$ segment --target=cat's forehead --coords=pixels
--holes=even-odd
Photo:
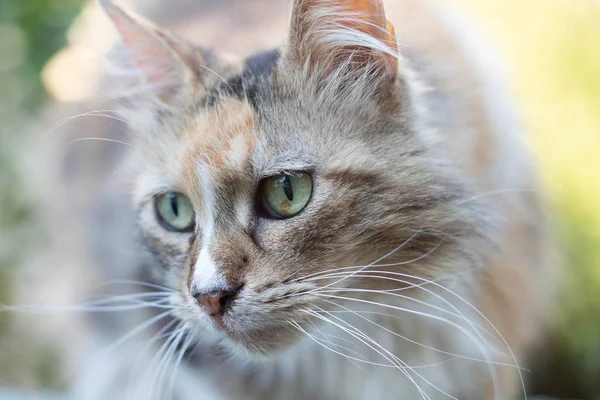
[[[249,168],[250,158],[258,143],[258,116],[256,111],[247,100],[229,97],[220,101],[218,105],[203,110],[185,126],[181,141],[181,176],[183,184],[189,186],[190,191],[195,191],[200,173],[209,175],[211,180],[219,180],[223,175],[242,171]]]
[[[184,149],[184,163],[193,164],[201,163],[213,172],[224,170],[234,170],[242,168],[247,161],[252,151],[257,146],[259,123],[259,113],[256,98],[259,92],[266,90],[269,85],[269,78],[279,57],[279,51],[271,50],[248,57],[238,66],[225,75],[220,75],[216,85],[208,90],[202,101],[202,106],[198,112],[185,127],[183,141]]]
[[[229,177],[233,174],[247,174],[251,171],[256,175],[271,174],[290,169],[304,169],[312,165],[312,159],[308,153],[309,147],[299,139],[302,135],[294,135],[295,129],[285,129],[280,122],[277,127],[270,126],[269,122],[280,120],[275,114],[287,114],[269,109],[268,105],[274,94],[275,85],[272,78],[280,57],[280,50],[268,50],[248,57],[237,66],[222,74],[215,85],[207,91],[196,114],[186,125],[182,137],[183,154],[182,164],[185,182],[201,172],[209,175],[212,180],[220,180],[225,176]]]
[[[238,63],[231,63],[221,74],[217,74],[218,79],[213,87],[208,90],[202,101],[203,105],[209,107],[219,103],[223,98],[234,97],[240,99],[246,99],[256,108],[258,108],[256,100],[260,95],[271,88],[271,77],[281,56],[280,50],[276,49],[271,49],[254,54],[250,56]]]

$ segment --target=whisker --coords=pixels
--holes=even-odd
[[[372,324],[402,339],[419,346],[439,353],[459,358],[477,362],[490,363],[488,360],[475,358],[462,355],[446,351],[429,346],[409,338],[391,330],[382,325],[375,322],[361,315],[366,312],[359,312],[351,310],[348,308],[334,302],[327,300],[323,300],[330,304],[343,309],[343,312],[354,314]],[[516,368],[516,366],[508,363],[490,362],[497,365]],[[382,314],[385,316],[398,317],[388,314],[383,313],[369,312],[373,314]],[[335,313],[335,311],[330,311],[329,309],[328,313]]]
[[[313,321],[309,320],[307,321],[313,326],[316,331],[320,333],[322,337],[324,342],[330,344],[338,349],[349,351],[349,352],[354,354],[359,357],[363,357],[359,353],[353,350],[348,347],[340,345],[331,341],[330,338],[340,340],[347,343],[350,345],[353,343],[350,340],[342,338],[336,335],[327,334],[322,331]],[[347,359],[354,365],[362,369],[362,368],[352,357]],[[363,358],[364,361],[368,361],[364,357]],[[317,339],[319,338],[314,338]]]
[[[229,87],[229,89],[233,91],[233,89],[228,81],[223,78],[223,77],[213,70],[208,67],[204,65],[199,65],[200,68],[204,69],[209,72],[213,74],[224,83]]]
[[[313,321],[309,320],[308,321],[317,332],[319,332],[324,339],[329,340],[328,338],[332,338],[335,339],[340,340],[349,344],[351,344],[351,342],[347,339],[345,339],[336,335],[328,334],[327,334],[320,329]]]
[[[491,190],[468,198],[466,198],[456,202],[457,205],[462,205],[475,200],[492,195],[499,194],[508,193],[512,193],[535,192],[535,190],[530,188],[506,188],[502,189]],[[318,272],[306,275],[306,276],[294,279],[293,281],[296,281],[313,276],[316,276],[323,273],[327,273],[339,270],[358,268],[361,269],[366,266],[351,266],[349,267],[345,267],[329,269],[326,271]],[[428,213],[435,211],[435,209],[430,209],[402,221],[403,222],[407,222],[415,218],[418,218]],[[393,266],[397,264],[381,264],[381,266]],[[368,265],[372,265],[378,263],[376,261]],[[297,273],[296,271],[292,276]]]
[[[363,299],[348,297],[317,293],[318,296],[335,299],[353,301],[368,304],[374,305],[386,308],[389,308],[432,319],[445,323],[449,324],[454,327],[458,329],[470,338],[472,338],[471,334],[463,327],[450,320],[446,318],[423,312],[406,308],[378,302]]]
[[[138,358],[136,362],[132,368],[132,372],[129,376],[129,383],[125,386],[132,389],[137,387],[133,381],[134,377],[137,377],[137,371],[140,365],[143,360],[143,356],[153,344],[159,340],[172,334],[173,333],[168,331],[175,325],[177,325],[174,330],[179,329],[183,323],[175,318],[164,326],[151,338],[147,342],[144,346],[139,352]],[[131,396],[135,394],[135,392],[127,397],[131,398]]]
[[[480,330],[494,338],[494,335],[485,328],[467,318],[464,314],[448,301],[438,294],[418,285],[413,285],[412,282],[384,276],[372,275],[366,274],[368,275],[355,275],[354,278],[380,279],[408,284],[411,285],[403,288],[384,290],[362,289],[345,287],[335,288],[329,288],[326,290],[317,290],[314,292],[323,293],[339,293],[344,292],[371,293],[385,295],[408,300],[429,307],[458,318],[465,320],[476,331]],[[440,300],[453,309],[455,313],[435,305],[425,302],[414,297],[399,294],[394,292],[417,288],[418,288],[423,290]],[[365,271],[365,273],[373,273],[376,271]],[[486,339],[481,338],[483,341],[487,343]]]
[[[435,281],[412,275],[389,271],[364,271],[364,276],[355,275],[354,277],[359,277],[381,279],[392,280],[410,285],[407,287],[389,290],[376,291],[381,294],[392,292],[406,290],[414,288],[419,288],[432,295],[446,304],[456,311],[472,328],[477,327],[495,340],[499,340],[493,334],[486,329],[468,319],[462,312],[440,295],[423,287],[426,284],[434,284],[439,287],[440,287],[454,295],[453,292]],[[367,274],[377,273],[389,275],[401,276],[423,281],[421,284],[416,284],[412,282],[403,280],[399,280],[392,278],[373,275],[369,275]],[[478,328],[474,330],[484,343],[489,343],[484,338],[480,336]],[[338,274],[331,274],[333,278],[339,276],[339,272]],[[331,277],[324,277],[320,279],[327,279]],[[413,297],[409,299],[416,301]],[[492,324],[488,321],[489,324]]]
[[[114,139],[97,137],[85,137],[83,138],[79,138],[68,142],[63,146],[67,147],[73,144],[84,141],[97,141],[115,143],[125,145],[125,146],[137,148],[138,147],[130,143]]]
[[[192,333],[188,331],[188,335],[178,355],[174,365],[167,391],[167,399],[169,400],[172,398],[176,375],[180,364],[186,352],[193,341],[194,338]]]
[[[412,314],[421,316],[445,323],[457,329],[461,332],[474,343],[485,358],[489,361],[488,353],[486,349],[477,338],[472,335],[467,329],[448,319],[431,314],[396,306],[362,299],[316,293],[320,296],[341,300],[345,300],[381,306],[381,307],[394,309]],[[496,382],[495,376],[495,372],[492,368],[490,363],[488,363],[494,382]],[[514,365],[518,368],[518,364]]]
[[[367,340],[374,344],[378,347],[385,351],[404,366],[414,373],[417,377],[421,379],[428,384],[433,388],[443,394],[455,400],[458,400],[436,386],[416,371],[410,366],[405,362],[395,355],[377,343],[371,338],[355,327],[354,327],[346,321],[334,315],[329,314],[327,311],[319,307],[317,308],[331,316],[347,326],[352,328],[356,332],[360,334]],[[422,389],[418,386],[419,390]]]
[[[325,341],[332,345],[350,351],[358,356],[363,357],[363,358],[359,360],[353,359],[354,360],[381,367],[392,368],[397,368],[396,365],[377,363],[368,361],[362,356],[357,352],[347,347],[341,346],[330,341]],[[420,365],[411,365],[410,368],[417,369],[422,369],[435,367],[443,365],[449,362],[449,360],[447,360],[437,363],[426,364]],[[348,342],[350,342],[349,340],[333,335],[325,334],[320,330],[312,322],[312,324],[319,332],[325,336],[330,337]],[[309,336],[311,336],[306,330],[303,329],[301,330]],[[345,312],[356,313],[351,311],[339,311],[341,312]],[[346,357],[348,355],[344,354],[336,353]],[[314,310],[310,310],[318,313],[320,311]],[[335,311],[327,311],[330,313],[335,313]],[[310,338],[316,340],[322,340],[317,338]],[[297,322],[293,321],[292,322],[297,324]]]
[[[309,333],[297,323],[294,321],[287,321],[294,327],[299,330],[312,340],[324,348],[347,359],[352,362],[356,361],[358,362],[376,366],[385,367],[397,368],[397,366],[395,365],[378,363],[369,361],[363,358],[358,358],[350,356],[330,347],[322,342],[328,343],[332,345],[337,347],[338,346],[330,342],[319,339]],[[342,347],[347,350],[349,348]],[[353,351],[352,352],[359,354]]]
[[[122,295],[116,295],[108,297],[101,296],[98,298],[85,303],[85,304],[90,305],[99,305],[112,302],[126,301],[131,300],[136,300],[146,298],[159,298],[169,297],[173,295],[172,293],[160,292],[140,292],[142,293],[137,293]]]
[[[91,89],[104,96],[108,99],[114,101],[115,101],[125,108],[132,108],[132,105],[124,100],[123,98],[124,96],[111,95],[110,93],[103,91],[97,87],[93,85],[84,83],[83,85],[88,88]]]
[[[135,280],[124,279],[112,280],[103,283],[96,288],[100,288],[108,286],[117,285],[134,285],[163,290],[167,292],[178,293],[175,289],[153,283]]]
[[[423,391],[406,369],[402,360],[374,341],[369,337],[354,327],[350,326],[348,328],[344,327],[328,318],[326,318],[310,310],[304,310],[304,312],[320,319],[339,328],[358,340],[365,345],[395,365],[415,386],[421,395],[422,398],[431,400],[429,396]],[[386,355],[365,341],[366,340],[370,341],[374,345],[382,349],[385,353],[389,353]],[[340,321],[345,323],[345,321],[341,320]],[[360,336],[361,336],[365,339],[363,340]]]
[[[436,246],[424,254],[410,260],[396,263],[384,264],[377,264],[377,262],[383,260],[399,250],[415,237],[420,232],[416,232],[415,234],[393,251],[384,256],[373,263],[361,266],[352,266],[330,269],[326,271],[319,272],[307,275],[303,277],[294,279],[292,282],[305,281],[314,281],[319,279],[323,273],[328,274],[338,271],[359,268],[355,273],[361,272],[373,266],[382,267],[387,267],[407,265],[425,258],[432,254],[441,244],[442,240],[436,244]],[[348,275],[350,278],[352,275]]]
[[[157,393],[161,398],[165,398],[168,393],[163,393],[163,388],[166,381],[166,377],[167,369],[170,365],[172,368],[172,360],[176,353],[178,347],[181,343],[186,332],[184,325],[180,331],[180,332],[175,338],[169,347],[165,357],[164,358],[164,363],[161,370],[158,380],[157,379],[158,384]]]
[[[386,350],[387,353],[391,355],[400,362],[407,368],[411,370],[417,377],[421,379],[428,384],[434,389],[452,399],[457,400],[457,399],[441,389],[428,380],[416,371],[406,363],[392,353]],[[377,345],[379,348],[384,349],[381,345],[377,344],[375,341],[359,330],[351,325],[346,321],[333,315],[331,316],[347,326],[351,327],[357,332],[364,336],[368,340]],[[327,311],[317,306],[322,312],[328,313]]]
[[[7,306],[3,304],[0,308],[0,312],[23,312],[37,314],[64,313],[67,312],[82,312],[99,313],[125,311],[133,311],[147,308],[151,308],[172,310],[175,307],[168,305],[162,305],[163,301],[155,302],[138,301],[137,304],[132,305],[110,306],[90,306],[86,305],[66,306],[52,306],[30,305]]]
[[[38,141],[39,145],[52,133],[65,124],[79,118],[90,116],[95,116],[107,118],[115,120],[122,122],[128,122],[123,119],[116,117],[104,114],[106,112],[118,112],[115,110],[99,110],[97,111],[93,111],[82,113],[72,116],[64,118],[59,121],[48,131],[43,134]]]
[[[445,286],[435,281],[429,280],[425,278],[394,272],[381,271],[388,274],[404,276],[414,279],[425,281],[425,283],[429,283],[449,293],[457,298],[473,310],[493,329],[509,352],[514,364],[518,371],[523,391],[525,388],[524,379],[521,370],[527,370],[524,368],[520,367],[514,353],[501,333],[497,328],[486,316],[467,300]],[[447,304],[454,308],[454,306],[449,303],[442,297],[426,289],[421,286],[422,289],[434,295]],[[470,320],[466,319],[467,323]],[[485,329],[484,332],[489,332]]]
[[[361,272],[366,269],[380,261],[390,256],[401,249],[413,239],[420,232],[418,231],[405,241],[405,242],[398,246],[393,250],[389,252],[383,256],[379,258],[372,263],[367,265],[343,278],[324,287],[335,285],[353,276],[353,274]],[[310,293],[310,291],[306,293]]]
[[[109,346],[108,348],[104,349],[102,353],[108,353],[112,351],[133,337],[137,335],[157,322],[163,319],[167,316],[172,314],[171,311],[166,311],[150,319],[139,325],[132,330],[116,342]]]
[[[385,295],[412,301],[418,304],[430,307],[434,309],[454,317],[460,318],[460,315],[451,311],[415,298],[410,296],[402,295],[395,293],[391,293],[388,291],[384,291],[365,289],[343,288],[333,288],[326,290],[322,291],[318,291],[318,293],[344,293],[348,292],[353,293],[371,293]]]
[[[157,378],[158,378],[166,357],[171,345],[178,336],[185,328],[183,325],[178,328],[170,333],[167,340],[163,343],[158,351],[149,363],[148,368],[152,368],[154,372],[150,381],[150,385],[147,389],[146,396],[145,394],[144,398],[152,398],[152,393],[154,388],[157,383]],[[147,370],[148,373],[151,372]]]
[[[524,380],[519,364],[513,351],[506,340],[502,334],[494,324],[479,310],[475,306],[458,294],[446,287],[436,282],[432,282],[433,285],[442,289],[446,291],[456,297],[473,310],[482,318],[484,319],[500,338],[505,346],[509,352],[512,359],[516,367],[521,383],[523,394],[526,400],[527,398]],[[494,388],[496,392],[496,387],[494,387]]]

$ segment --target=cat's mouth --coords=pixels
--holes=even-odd
[[[314,298],[306,295],[300,296],[292,296],[287,288],[285,292],[280,289],[254,290],[247,286],[241,289],[230,299],[218,299],[201,301],[196,297],[183,290],[183,301],[180,318],[190,321],[190,326],[197,326],[199,334],[214,339],[215,343],[220,343],[229,350],[235,353],[245,353],[252,357],[267,358],[294,344],[302,335],[298,329],[291,324],[303,320],[302,310],[313,305]],[[306,288],[300,287],[292,293],[297,294]]]
[[[245,306],[233,307],[221,315],[208,316],[208,321],[214,333],[219,337],[221,344],[234,353],[242,352],[254,357],[267,358],[293,344],[300,336],[296,330],[290,327],[285,318],[282,319],[272,313],[264,312]]]

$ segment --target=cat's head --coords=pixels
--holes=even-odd
[[[290,31],[286,46],[232,64],[210,51],[193,48],[170,34],[133,18],[106,0],[102,2],[143,80],[145,92],[135,98],[130,124],[134,132],[137,174],[134,195],[143,240],[157,261],[156,274],[161,283],[177,290],[178,316],[194,328],[234,349],[262,355],[273,353],[295,342],[314,321],[315,311],[333,309],[347,298],[367,298],[384,289],[404,287],[444,274],[462,257],[466,243],[477,235],[475,210],[458,204],[469,193],[456,171],[430,157],[424,133],[427,127],[421,119],[418,101],[406,68],[399,57],[393,27],[385,17],[381,0],[295,0]]]

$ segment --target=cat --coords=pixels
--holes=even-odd
[[[109,0],[98,0],[121,38],[123,51],[139,76],[125,102],[132,144],[127,160],[132,178],[132,210],[146,255],[143,277],[164,296],[161,312],[148,321],[163,324],[156,337],[170,335],[161,348],[163,360],[154,373],[137,375],[135,365],[152,364],[134,347],[95,359],[94,367],[81,373],[73,389],[73,398],[288,399],[312,397],[319,399],[507,399],[524,394],[524,352],[535,339],[544,315],[547,242],[542,209],[529,156],[519,141],[520,129],[513,105],[488,54],[443,7],[420,0],[400,0],[384,4],[381,0],[293,0],[286,45],[264,50],[237,61],[214,50],[196,46],[120,8]]]

